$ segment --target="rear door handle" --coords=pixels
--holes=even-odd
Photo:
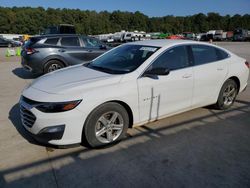
[[[217,68],[217,71],[221,71],[225,69],[222,68]]]
[[[65,52],[65,50],[64,49],[60,49],[57,51],[61,52]]]
[[[190,74],[186,74],[181,77],[183,78],[189,78],[193,76]]]

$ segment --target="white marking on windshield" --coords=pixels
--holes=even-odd
[[[157,48],[149,47],[141,47],[139,50],[147,51],[154,52],[158,49]]]

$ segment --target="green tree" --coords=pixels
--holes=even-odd
[[[0,33],[14,33],[33,34],[37,34],[45,28],[49,26],[65,23],[75,25],[77,33],[90,35],[115,32],[122,30],[135,31],[133,30],[152,32],[163,32],[165,33],[170,32],[175,34],[189,31],[197,33],[202,32],[206,32],[209,30],[214,30],[221,29],[228,31],[241,27],[241,28],[250,29],[250,15],[246,14],[242,16],[238,14],[231,16],[230,15],[222,16],[217,13],[210,12],[206,15],[202,13],[196,14],[192,16],[174,16],[170,15],[161,17],[149,17],[138,11],[134,12],[135,13],[129,12],[116,11],[110,12],[105,11],[99,12],[86,10],[72,9],[57,9],[51,8],[45,9],[41,7],[36,8],[26,7],[14,7],[10,8],[6,7],[0,7]]]

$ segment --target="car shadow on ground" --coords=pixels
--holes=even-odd
[[[19,68],[14,68],[16,69],[12,70],[13,74],[14,74],[18,77],[24,79],[34,79],[40,76],[41,75],[30,73],[32,72],[29,72],[23,68],[21,67],[17,67]]]
[[[58,155],[53,155],[53,153],[48,153],[49,157],[41,160],[7,169],[0,170],[0,187],[37,187],[42,183],[44,187],[129,187],[167,187],[201,187],[207,185],[204,187],[249,187],[250,183],[248,178],[250,174],[249,145],[250,138],[249,131],[245,131],[248,127],[250,107],[250,102],[247,101],[237,100],[237,104],[231,109],[226,111],[216,111],[211,114],[207,114],[203,116],[190,118],[186,120],[158,127],[150,125],[146,125],[136,129],[138,133],[129,138],[125,139],[122,143],[111,148],[100,150],[92,150],[81,148],[79,150]],[[18,125],[21,126],[20,122],[17,117],[18,109],[15,105],[10,112],[10,119],[14,118],[13,122],[19,131]],[[39,168],[43,169],[35,173],[27,175],[27,173]],[[44,165],[51,165],[53,171],[44,169]],[[195,126],[189,127],[190,122]],[[214,120],[215,114],[219,117]],[[207,120],[212,117],[213,121]],[[139,141],[136,139],[143,138]]]

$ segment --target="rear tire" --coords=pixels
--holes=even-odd
[[[129,124],[129,118],[128,114],[126,110],[123,106],[119,104],[114,102],[109,102],[111,103],[106,103],[101,105],[91,112],[86,121],[83,129],[83,133],[82,138],[83,144],[93,148],[97,148],[111,145],[115,144],[122,139],[125,135],[127,131]]]
[[[219,95],[216,105],[215,103],[215,108],[217,109],[224,110],[230,108],[233,104],[237,96],[238,92],[238,87],[235,81],[231,79],[228,79],[223,85],[219,94]]]
[[[61,62],[57,60],[49,60],[51,61],[47,62],[44,68],[44,74],[55,71],[56,70],[60,69],[64,67],[64,64]]]

